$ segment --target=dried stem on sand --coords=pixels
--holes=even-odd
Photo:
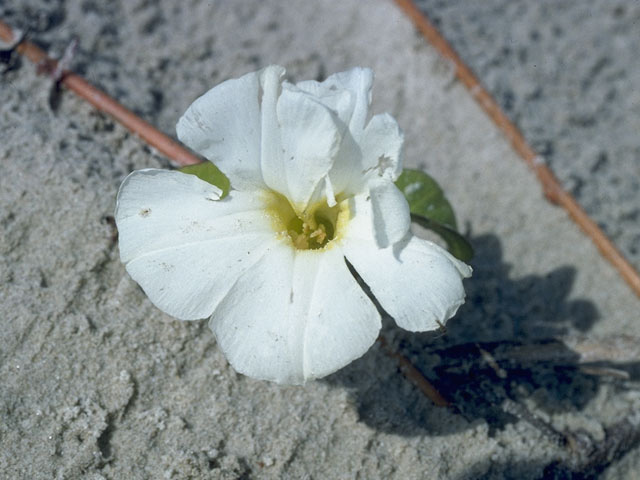
[[[22,39],[14,48],[19,53],[29,59],[43,70],[51,73],[56,80],[101,111],[105,112],[163,154],[180,165],[189,165],[199,163],[203,160],[189,151],[183,146],[142,119],[100,90],[73,72],[65,69],[61,71],[58,67],[59,62],[51,58],[39,47],[32,42]],[[14,41],[14,33],[8,25],[0,20],[0,39],[10,44]]]

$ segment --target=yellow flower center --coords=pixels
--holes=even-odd
[[[294,248],[301,250],[314,250],[328,248],[331,242],[339,237],[345,223],[349,218],[348,200],[339,201],[335,206],[331,207],[327,204],[326,199],[307,206],[301,213],[297,213],[287,198],[278,193],[271,191],[266,194],[266,211],[272,219],[274,230],[289,240]]]

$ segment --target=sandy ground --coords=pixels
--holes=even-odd
[[[56,55],[74,35],[81,41],[75,68],[158,127],[173,134],[176,121],[192,100],[216,83],[275,62],[285,65],[293,79],[319,78],[357,64],[375,69],[374,112],[392,112],[406,132],[406,165],[424,167],[443,184],[475,248],[474,277],[467,282],[468,302],[448,325],[448,334],[409,335],[388,322],[383,331],[390,344],[412,360],[456,406],[436,408],[399,372],[397,363],[376,345],[363,358],[326,379],[300,387],[283,387],[238,376],[229,368],[205,322],[181,323],[155,309],[120,264],[111,223],[118,183],[133,169],[169,164],[143,143],[72,95],[65,94],[56,112],[49,107],[50,82],[25,61],[3,76],[0,91],[0,319],[0,477],[21,479],[222,478],[440,478],[444,479],[568,477],[572,471],[600,472],[611,463],[596,454],[615,437],[620,420],[627,419],[632,432],[640,421],[639,358],[629,351],[624,364],[604,363],[597,372],[577,368],[578,345],[584,337],[596,341],[623,334],[640,338],[640,302],[560,209],[547,205],[534,178],[452,75],[451,66],[437,56],[390,1],[332,1],[121,2],[11,0],[0,4],[2,17],[17,25],[31,24],[35,36]],[[637,478],[638,462],[631,452],[604,472],[611,478]],[[580,441],[563,446],[552,428]],[[631,434],[621,454],[638,443]],[[603,374],[603,367],[616,367],[616,376]],[[491,353],[500,366],[495,367],[481,351]]]
[[[633,0],[536,0],[486,0],[479,2],[460,0],[418,0],[418,4],[438,25],[463,58],[476,72],[510,117],[516,121],[536,150],[543,155],[564,184],[632,262],[640,269],[640,108],[640,65],[637,60],[637,49],[640,42],[640,4]]]

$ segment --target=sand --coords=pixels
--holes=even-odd
[[[487,0],[480,2],[457,0],[418,0],[418,4],[440,27],[445,35],[510,116],[520,127],[529,141],[547,161],[564,185],[615,242],[636,268],[640,268],[640,108],[640,67],[637,61],[637,47],[640,42],[640,5],[633,0],[611,1],[587,0],[558,2],[553,0]]]
[[[234,2],[52,2],[13,0],[0,6],[2,17],[19,26],[31,22],[35,37],[57,55],[74,35],[81,43],[74,68],[146,119],[173,135],[176,121],[192,100],[220,81],[275,62],[286,66],[292,79],[320,78],[355,65],[371,66],[376,72],[373,111],[394,114],[406,133],[406,166],[424,167],[442,183],[476,251],[474,277],[467,281],[468,302],[448,325],[448,334],[408,334],[387,321],[383,331],[390,345],[412,360],[456,407],[435,407],[399,371],[397,362],[376,345],[364,357],[331,376],[302,387],[284,387],[243,377],[229,368],[205,322],[179,322],[159,312],[123,270],[111,221],[118,185],[132,169],[169,166],[169,162],[118,125],[67,92],[55,112],[48,105],[50,82],[26,61],[0,79],[0,319],[0,477],[21,479],[266,478],[540,478],[543,474],[560,476],[585,465],[575,453],[532,417],[593,445],[607,438],[607,429],[624,418],[637,426],[640,403],[636,361],[614,366],[630,376],[628,380],[579,370],[574,343],[619,335],[640,336],[639,301],[562,210],[547,204],[534,177],[454,77],[450,65],[435,54],[391,1],[360,2],[245,0]],[[620,478],[634,478],[633,452],[607,472]],[[562,358],[537,359],[552,337]],[[512,356],[523,344],[535,353],[523,359]],[[480,351],[490,352],[501,364],[496,371]],[[599,460],[589,472],[604,469],[610,462]]]

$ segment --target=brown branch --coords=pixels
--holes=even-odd
[[[507,360],[519,362],[536,363],[552,362],[561,365],[583,365],[604,362],[611,364],[640,363],[640,337],[624,334],[614,334],[603,337],[593,338],[585,336],[577,336],[573,335],[569,337],[540,339],[536,343],[526,344],[510,344],[501,342],[498,348],[490,353],[494,362],[501,362]],[[480,344],[474,344],[483,350]]]
[[[442,407],[450,406],[450,402],[445,399],[440,393],[422,373],[410,360],[400,353],[391,348],[384,337],[380,336],[377,340],[386,354],[396,360],[403,375],[409,380],[426,396],[437,406]]]
[[[550,465],[545,470],[544,478],[599,478],[599,474],[625,455],[640,445],[640,427],[637,423],[637,419],[631,420],[626,418],[605,428],[604,436],[602,440],[597,441],[582,432],[577,435],[568,437],[570,454],[568,458]]]
[[[68,70],[62,70],[60,83],[90,103],[99,110],[109,115],[128,129],[137,135],[160,152],[180,165],[188,165],[200,163],[201,159],[189,151],[171,138],[137,116],[132,112],[78,75]],[[50,71],[55,72],[58,68],[58,62],[47,55],[43,50],[32,42],[23,40],[15,47],[16,51],[38,65],[46,66]],[[12,30],[7,24],[0,20],[0,39],[10,44],[15,39]]]
[[[640,297],[640,274],[625,258],[599,227],[587,214],[570,194],[564,190],[556,177],[543,160],[529,145],[520,131],[504,112],[442,35],[416,6],[413,0],[395,0],[397,4],[413,22],[425,38],[440,54],[454,64],[456,76],[464,84],[481,107],[503,133],[514,149],[537,175],[548,200],[563,207],[575,222],[593,242],[602,254],[617,270],[633,291]]]

